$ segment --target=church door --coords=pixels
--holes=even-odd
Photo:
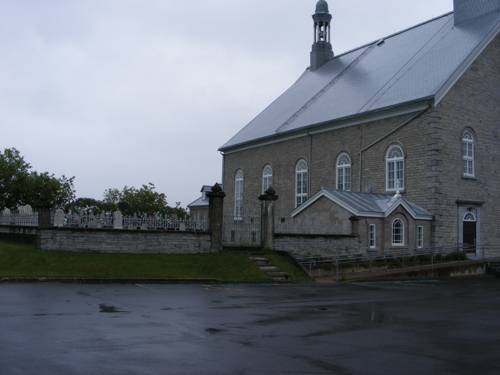
[[[476,218],[473,213],[468,212],[464,217],[463,222],[463,241],[464,247],[466,244],[468,248],[467,252],[474,252],[475,254],[476,248],[475,250],[477,231],[477,223]]]

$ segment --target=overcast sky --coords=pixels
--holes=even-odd
[[[0,149],[16,147],[36,171],[75,177],[76,196],[101,199],[105,189],[154,183],[158,191],[166,194],[170,205],[179,200],[184,207],[199,197],[201,185],[220,181],[222,159],[217,149],[221,146],[293,83],[307,67],[313,36],[312,21],[316,0],[39,0],[0,0]],[[332,17],[332,44],[336,55],[448,12],[453,9],[453,0],[328,0]]]

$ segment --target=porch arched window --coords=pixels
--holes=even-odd
[[[404,244],[404,224],[402,220],[398,218],[393,221],[392,226],[392,245],[395,246],[403,246]]]

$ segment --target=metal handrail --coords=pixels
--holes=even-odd
[[[408,263],[413,264],[424,260],[416,260],[420,257],[430,256],[430,265],[432,269],[436,263],[444,264],[445,263],[456,263],[460,264],[461,258],[460,253],[466,253],[468,258],[481,259],[485,259],[485,245],[480,245],[472,246],[461,244],[454,245],[456,246],[416,249],[393,249],[376,251],[370,251],[364,254],[341,255],[325,256],[313,256],[300,258],[297,260],[307,267],[309,267],[309,272],[312,273],[312,268],[319,264],[331,264],[335,265],[335,278],[338,282],[339,276],[339,266],[351,264],[354,271],[349,274],[374,273],[373,265],[382,262],[393,261],[401,263],[401,267],[391,268],[393,270],[413,268],[422,266],[420,265],[408,265]],[[360,271],[356,272],[356,265],[364,264],[369,266],[369,271]],[[457,259],[444,260],[443,258],[454,253],[458,253]],[[474,257],[470,256],[474,253]]]

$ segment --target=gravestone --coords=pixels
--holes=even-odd
[[[31,206],[29,205],[25,205],[19,209],[19,214],[22,215],[29,215],[33,214],[33,210]]]
[[[54,226],[57,227],[63,227],[64,225],[64,213],[61,209],[57,209],[54,216]]]
[[[114,214],[114,218],[113,227],[115,229],[123,229],[123,217],[121,212],[120,211],[116,211]]]
[[[92,213],[91,213],[88,218],[87,228],[97,228],[97,225],[98,221],[94,214]]]
[[[10,219],[11,213],[9,209],[7,208],[6,208],[2,211],[1,224],[5,225],[9,225],[10,223]]]

